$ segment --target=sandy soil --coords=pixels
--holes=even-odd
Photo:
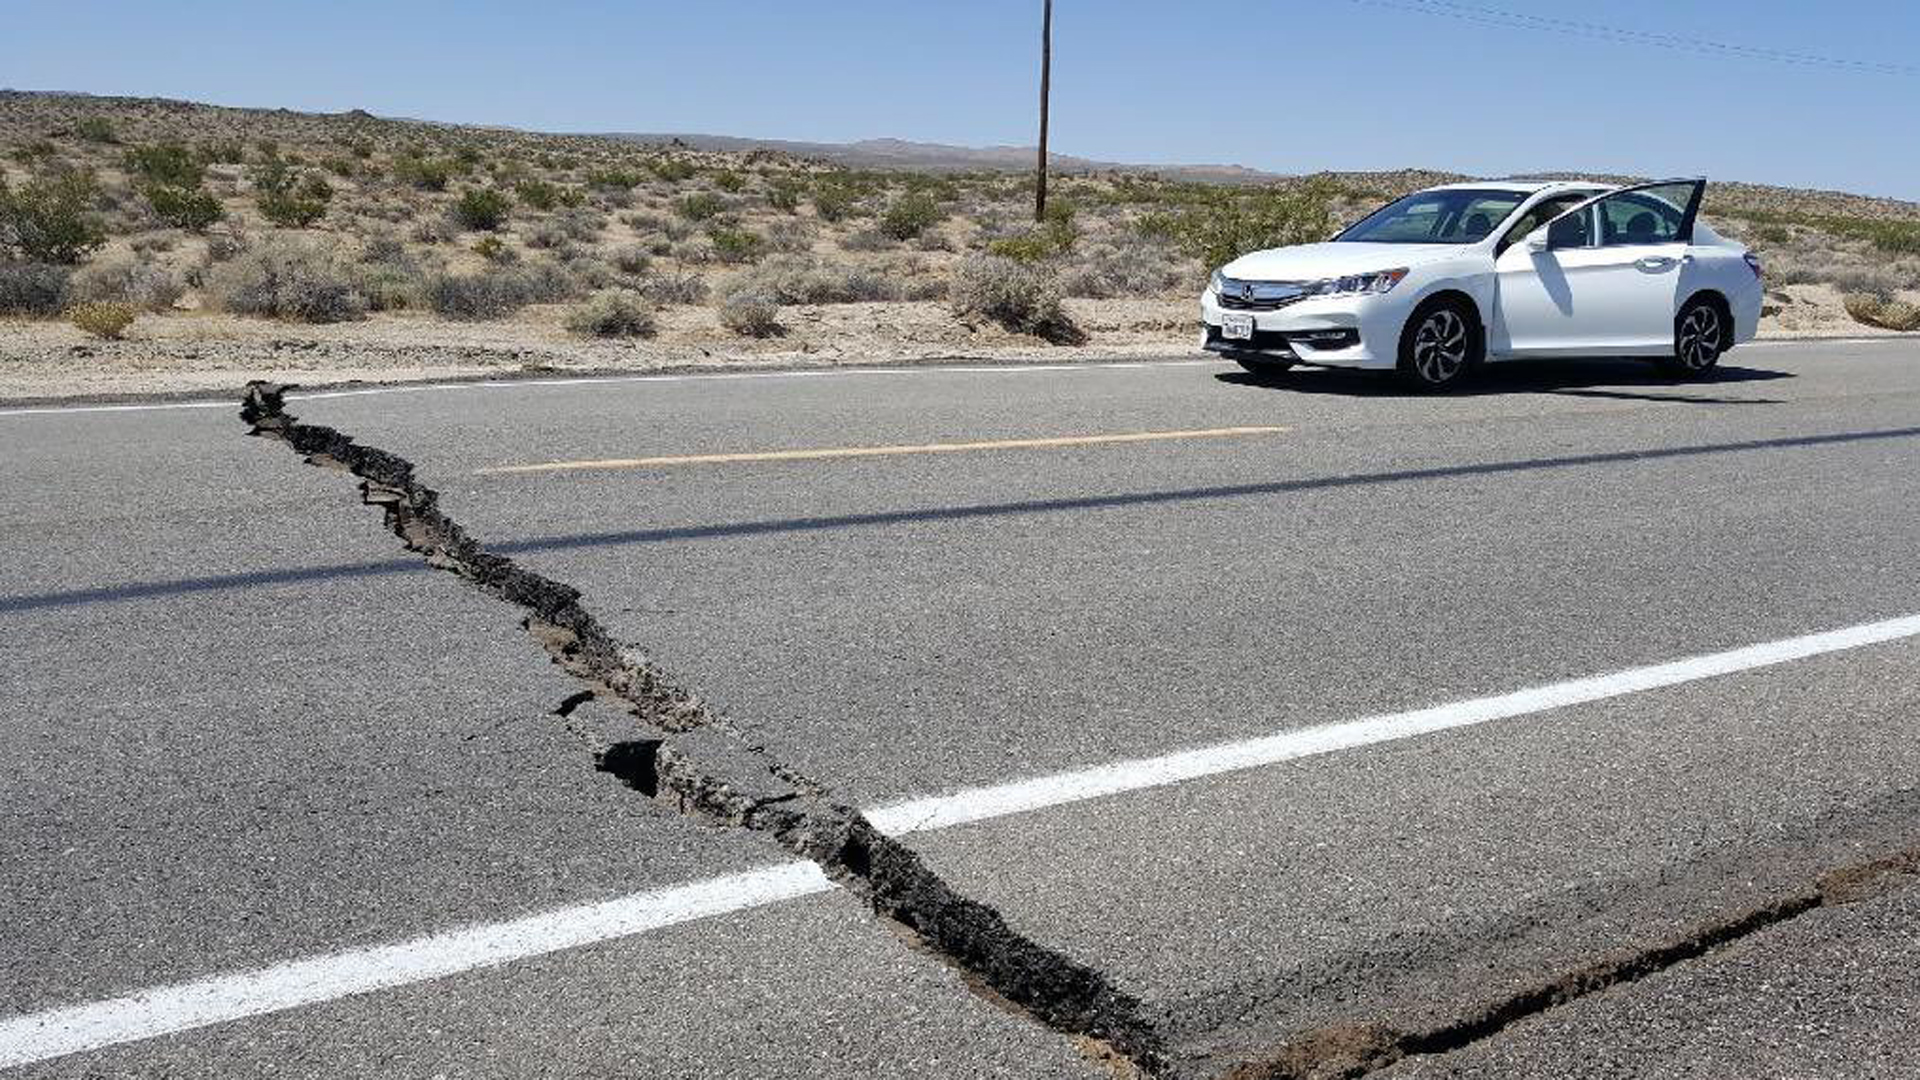
[[[640,371],[698,367],[822,366],[976,358],[1050,362],[1159,356],[1194,352],[1194,303],[1190,299],[1068,301],[1069,310],[1090,338],[1084,346],[1062,347],[986,324],[963,324],[941,303],[863,303],[784,308],[785,334],[765,340],[743,339],[721,328],[711,307],[666,308],[656,337],[636,342],[582,340],[560,327],[560,308],[532,308],[510,323],[453,323],[421,315],[385,315],[348,323],[312,327],[191,311],[141,316],[123,341],[99,341],[59,321],[0,321],[0,400],[230,391],[252,377],[307,384],[416,381],[547,372]],[[1794,285],[1770,290],[1762,337],[1869,336],[1891,333],[1857,324],[1843,311],[1838,290],[1822,285]]]

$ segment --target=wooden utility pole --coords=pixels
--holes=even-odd
[[[1043,18],[1041,56],[1039,129],[1035,220],[1040,223],[1045,220],[1047,188],[1048,154],[1048,110],[1050,83],[1052,0],[1043,0]]]

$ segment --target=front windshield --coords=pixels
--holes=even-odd
[[[1490,189],[1448,189],[1415,193],[1390,203],[1340,233],[1334,240],[1348,242],[1455,244],[1475,243],[1491,234],[1497,225],[1528,197],[1528,192]]]

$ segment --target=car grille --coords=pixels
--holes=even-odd
[[[1220,307],[1232,310],[1268,311],[1280,309],[1305,297],[1304,284],[1300,282],[1278,281],[1257,281],[1223,278],[1216,296]]]

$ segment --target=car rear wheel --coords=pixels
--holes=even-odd
[[[1282,375],[1294,366],[1294,361],[1285,359],[1235,357],[1235,362],[1250,374],[1259,377],[1270,377]]]
[[[1481,358],[1481,339],[1473,315],[1459,301],[1442,299],[1420,306],[1407,322],[1400,340],[1398,367],[1403,380],[1421,390],[1439,390],[1455,386]]]
[[[1714,368],[1727,345],[1730,329],[1719,305],[1705,299],[1694,299],[1684,308],[1675,320],[1674,356],[1662,360],[1662,366],[1675,374],[1689,376],[1703,375]]]

